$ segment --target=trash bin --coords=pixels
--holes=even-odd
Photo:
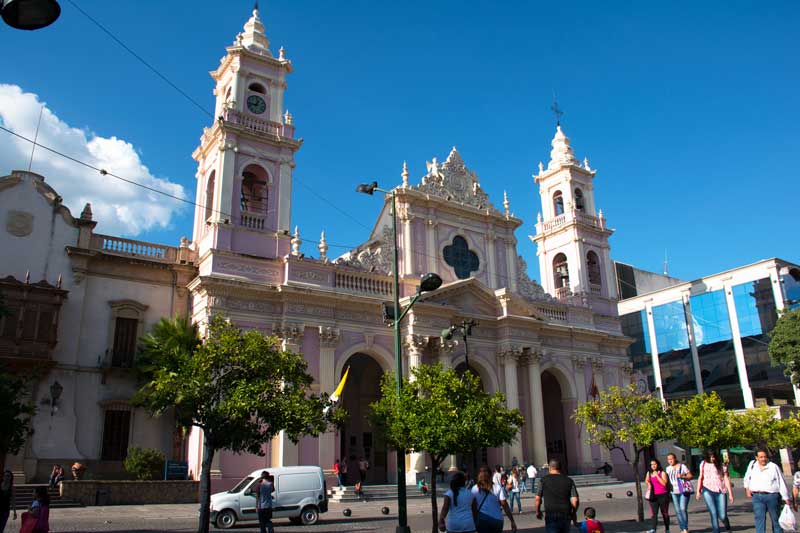
[[[97,489],[96,493],[95,502],[95,506],[105,506],[109,504],[109,490],[104,488],[100,489]]]

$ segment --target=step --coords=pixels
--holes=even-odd
[[[50,508],[58,508],[81,507],[82,505],[76,501],[61,497],[58,488],[51,488],[47,485],[43,484],[20,484],[15,486],[15,500],[16,508],[21,510],[29,507],[35,498],[34,494],[37,487],[41,486],[48,487],[48,493],[51,501]]]

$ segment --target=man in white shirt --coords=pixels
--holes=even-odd
[[[538,471],[532,463],[527,467],[526,475],[530,481],[530,490],[532,494],[535,494],[536,477],[538,473]]]
[[[756,456],[756,460],[750,463],[743,481],[747,496],[752,499],[756,533],[766,533],[766,513],[769,512],[772,523],[772,533],[781,533],[782,529],[779,523],[779,507],[781,499],[790,506],[790,494],[781,470],[776,464],[770,461],[767,452],[763,449],[758,449]]]

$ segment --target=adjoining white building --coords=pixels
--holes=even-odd
[[[772,366],[767,350],[769,341],[768,333],[773,328],[781,309],[800,307],[800,266],[777,258],[772,258],[691,281],[674,283],[674,278],[666,278],[667,287],[643,293],[637,290],[636,279],[644,279],[646,287],[656,286],[666,280],[652,280],[660,275],[634,277],[618,268],[618,282],[631,297],[621,300],[618,307],[624,333],[635,340],[629,349],[634,371],[641,374],[641,386],[670,399],[711,391],[716,391],[730,408],[748,408],[758,405],[773,405],[800,404],[800,393],[784,375],[781,367]]]

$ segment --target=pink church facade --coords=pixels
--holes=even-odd
[[[506,199],[500,209],[493,204],[454,147],[444,162],[431,161],[426,175],[413,181],[405,168],[395,189],[397,199],[401,292],[405,298],[414,293],[421,276],[434,271],[444,279],[443,287],[419,300],[403,325],[403,363],[405,371],[421,363],[440,362],[450,368],[465,364],[464,346],[440,341],[440,330],[468,318],[478,323],[470,340],[470,364],[477,370],[487,391],[504,391],[510,406],[520,408],[527,421],[516,442],[503,449],[486,450],[481,461],[509,464],[513,457],[542,464],[550,456],[560,456],[571,472],[589,472],[611,457],[587,443],[569,416],[593,384],[601,388],[630,382],[631,369],[625,352],[629,340],[622,335],[616,313],[616,290],[604,217],[595,211],[592,189],[593,169],[579,163],[560,127],[553,141],[550,164],[538,174],[544,213],[535,228],[545,288],[527,277],[525,260],[517,254],[514,232],[524,222],[511,214]],[[304,354],[317,392],[332,393],[347,366],[352,370],[342,401],[351,418],[346,428],[294,444],[282,435],[264,446],[264,457],[220,453],[215,459],[212,473],[222,487],[259,467],[317,463],[328,470],[337,457],[352,461],[364,456],[372,463],[369,482],[392,482],[397,458],[368,423],[367,406],[378,398],[379,375],[394,367],[392,331],[382,321],[382,303],[392,299],[390,206],[388,195],[368,241],[338,259],[329,257],[323,234],[317,258],[302,256],[300,234],[290,230],[293,159],[302,142],[295,138],[292,117],[281,108],[287,77],[293,67],[282,51],[275,59],[256,11],[213,73],[218,121],[205,130],[194,156],[198,163],[197,208],[192,246],[197,254],[198,276],[190,282],[192,319],[202,326],[212,314],[223,313],[239,325],[280,337],[285,347]],[[199,470],[202,436],[196,431],[189,440],[189,459],[193,473]],[[414,453],[405,458],[410,481],[425,468],[423,458]],[[466,459],[453,457],[447,466],[454,468]]]

